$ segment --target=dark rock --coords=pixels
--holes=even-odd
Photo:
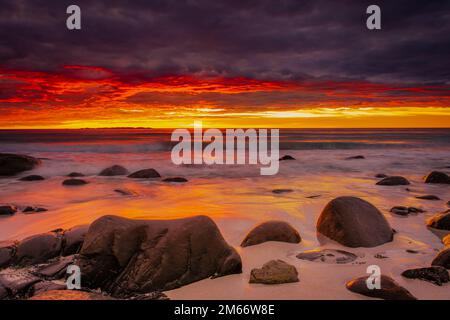
[[[76,290],[49,290],[51,291],[46,291],[36,294],[28,300],[64,300],[68,301],[77,300],[84,300],[82,301],[91,300],[115,300],[111,298],[111,297],[97,293],[88,292]]]
[[[18,244],[15,258],[18,265],[30,265],[35,264],[42,263],[46,261],[59,255],[61,251],[62,245],[62,240],[60,235],[50,232],[49,233],[41,234],[29,237],[23,240]]]
[[[79,186],[84,185],[88,183],[87,181],[80,179],[65,179],[62,184],[66,186]]]
[[[118,165],[114,165],[112,166],[107,168],[103,170],[99,173],[99,176],[116,176],[125,175],[129,174],[128,170],[122,166]]]
[[[368,202],[356,197],[339,197],[329,202],[322,212],[317,223],[317,231],[331,239],[349,247],[374,247],[393,240],[393,232],[387,221],[383,215],[378,209]]]
[[[78,226],[64,232],[63,237],[63,241],[64,245],[63,246],[62,255],[65,256],[74,254],[78,253],[81,249],[85,237],[89,228],[89,225],[81,225],[83,226]]]
[[[19,179],[21,181],[40,181],[45,179],[45,178],[39,175],[28,175],[30,176],[26,176]]]
[[[446,248],[439,252],[432,262],[432,266],[441,266],[447,269],[450,269],[450,247],[447,246]]]
[[[444,267],[438,266],[431,267],[414,269],[410,269],[403,272],[402,275],[403,276],[410,279],[418,279],[430,282],[435,284],[439,286],[450,281],[449,273]]]
[[[279,161],[292,160],[296,160],[295,158],[289,155],[284,155],[283,157],[279,158]]]
[[[280,221],[269,221],[261,224],[252,229],[247,235],[241,244],[242,247],[245,247],[259,244],[264,242],[271,241],[276,241],[292,243],[301,243],[301,238],[297,230],[294,229],[291,225],[286,222]]]
[[[420,208],[412,207],[408,207],[408,211],[412,213],[422,213],[426,212],[426,211]]]
[[[29,206],[22,210],[23,213],[35,213],[44,212],[48,211],[48,209],[40,207],[35,207]]]
[[[450,177],[446,174],[442,172],[436,171],[434,171],[430,173],[425,177],[425,183],[448,184],[450,184]]]
[[[429,219],[427,221],[427,226],[433,228],[443,230],[449,230],[450,232],[450,209],[445,212],[437,214]]]
[[[63,257],[57,260],[43,266],[38,267],[33,273],[37,276],[38,276],[42,278],[53,280],[51,279],[59,279],[65,276],[67,267],[68,265],[73,264],[74,260],[74,256],[69,256],[67,257]]]
[[[342,250],[328,249],[318,249],[306,251],[301,253],[296,256],[299,259],[311,261],[327,263],[334,264],[343,264],[352,262],[357,259],[357,256],[353,253]]]
[[[138,194],[138,193],[132,190],[126,189],[115,189],[114,192],[118,193],[124,196],[137,196]]]
[[[17,208],[15,206],[11,205],[7,205],[3,206],[0,206],[0,216],[5,215],[12,215],[16,213],[17,212]]]
[[[378,253],[374,255],[374,258],[379,259],[386,259],[390,258],[382,253]]]
[[[32,286],[31,295],[37,295],[47,291],[56,290],[64,290],[68,287],[67,286],[66,284],[51,282],[53,281],[42,281],[37,283]]]
[[[410,185],[410,183],[406,178],[399,176],[389,176],[391,177],[387,177],[381,180],[376,183],[378,185],[389,186],[406,185]]]
[[[85,175],[81,173],[77,172],[73,172],[69,174],[68,173],[67,177],[77,178],[78,177],[84,177]]]
[[[167,178],[163,180],[164,182],[179,183],[184,183],[189,181],[185,178],[181,177],[173,177],[171,178]]]
[[[8,246],[0,247],[0,269],[8,267],[13,261],[13,259],[15,252],[15,247],[11,245],[12,246]]]
[[[356,155],[358,156],[353,156],[345,158],[345,160],[355,160],[360,159],[364,159],[366,158],[362,155]]]
[[[389,211],[397,215],[405,216],[407,215],[421,213],[425,212],[425,211],[419,208],[411,207],[400,206],[396,206],[392,208]]]
[[[280,194],[293,192],[293,190],[291,189],[275,189],[271,191],[273,192],[271,193]]]
[[[448,201],[447,203],[447,207],[448,205],[450,208],[450,201]]]
[[[115,216],[104,216],[92,223],[86,236],[77,263],[81,269],[83,277],[83,285],[92,288],[101,288],[115,296],[120,296],[132,293],[144,293],[169,290],[210,277],[217,277],[242,272],[241,260],[235,249],[229,246],[223,238],[214,222],[208,217],[202,216],[173,220],[133,220]]]
[[[310,195],[312,196],[307,196],[304,198],[313,199],[321,197],[321,195]]]
[[[442,240],[443,244],[447,247],[450,246],[450,234],[446,235]]]
[[[298,273],[295,267],[281,260],[271,260],[263,265],[261,269],[252,269],[251,271],[249,283],[275,284],[290,283],[299,281],[298,277]]]
[[[375,177],[377,178],[384,179],[382,178],[386,178],[389,177],[385,174],[376,174]]]
[[[12,176],[21,172],[31,170],[41,163],[40,160],[33,157],[22,155],[10,154],[4,153],[0,153],[0,176]]]
[[[414,254],[418,254],[419,252],[420,251],[409,249],[404,250],[408,253]]]
[[[369,297],[378,298],[386,300],[417,300],[409,291],[402,287],[391,278],[385,275],[381,275],[381,289],[369,289],[366,282],[370,276],[361,277],[350,281],[346,283],[346,287],[349,291],[364,295]]]
[[[440,198],[434,195],[424,195],[422,196],[416,196],[417,199],[428,200],[441,200]]]
[[[23,296],[28,290],[31,286],[40,281],[39,278],[27,273],[23,272],[9,271],[11,272],[0,274],[0,287],[6,288],[11,298],[15,298],[17,296]]]
[[[130,178],[160,178],[161,176],[156,170],[151,168],[152,169],[146,169],[135,172],[127,176]]]

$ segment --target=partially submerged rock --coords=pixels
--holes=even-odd
[[[351,156],[344,159],[346,160],[353,160],[364,159],[366,158],[362,155],[357,155],[355,156]]]
[[[185,183],[189,181],[185,178],[181,177],[170,177],[172,178],[167,178],[163,179],[163,182],[176,183]]]
[[[410,183],[406,178],[399,176],[390,176],[381,180],[376,183],[377,185],[388,186],[409,185],[410,185]]]
[[[381,275],[381,289],[369,289],[367,284],[368,276],[361,277],[350,281],[346,283],[346,287],[349,291],[364,295],[369,297],[378,298],[386,300],[417,300],[409,291],[402,287],[391,278],[385,275]]]
[[[432,266],[441,266],[447,269],[450,269],[450,247],[448,246],[439,252],[432,262]]]
[[[23,177],[18,180],[22,181],[40,181],[45,180],[45,178],[39,175],[30,175]]]
[[[429,219],[427,221],[427,226],[433,228],[443,230],[449,230],[450,232],[450,210],[445,211],[447,212],[440,213],[435,215]]]
[[[22,172],[31,170],[41,163],[40,160],[30,156],[21,155],[4,153],[0,153],[0,176],[12,176]]]
[[[69,174],[68,173],[67,177],[71,177],[73,178],[80,177],[84,177],[85,175],[81,173],[77,172],[73,172]]]
[[[294,191],[291,189],[276,189],[272,190],[272,194],[273,193],[277,194],[290,193]]]
[[[130,178],[146,179],[151,178],[160,178],[161,176],[155,169],[151,168],[150,169],[146,169],[140,170],[129,175],[127,176]]]
[[[422,196],[416,196],[417,199],[428,200],[441,200],[440,198],[434,195],[424,195]]]
[[[261,269],[252,269],[251,271],[249,283],[275,284],[290,283],[299,281],[298,276],[298,272],[294,266],[290,265],[285,262],[281,260],[271,260],[263,265]]]
[[[31,213],[37,213],[44,212],[48,211],[48,209],[40,207],[31,206],[27,206],[21,211],[24,213],[30,214]]]
[[[349,263],[354,261],[358,258],[355,254],[343,250],[329,249],[317,249],[305,251],[295,256],[299,259],[317,262],[320,262],[332,264],[344,264]]]
[[[113,165],[113,166],[103,169],[99,174],[99,176],[118,176],[125,175],[129,174],[129,172],[125,167],[118,165]]]
[[[74,256],[70,256],[66,257],[63,257],[56,260],[43,266],[38,267],[33,273],[37,276],[46,279],[59,279],[63,277],[66,273],[67,267],[74,262]]]
[[[426,211],[424,210],[419,208],[411,207],[400,206],[396,206],[392,208],[391,207],[390,212],[395,214],[397,215],[406,216],[412,214],[422,213]]]
[[[86,185],[88,182],[84,180],[80,179],[65,179],[62,184],[65,186],[77,186]]]
[[[173,220],[133,220],[115,216],[104,216],[92,223],[86,236],[79,257],[78,264],[83,275],[83,285],[92,288],[101,288],[116,296],[123,296],[132,293],[146,293],[161,290],[169,290],[210,277],[217,277],[242,272],[242,266],[240,257],[235,250],[226,243],[214,222],[206,216],[198,216],[190,218]]]
[[[264,242],[271,241],[276,241],[292,243],[297,243],[301,242],[301,238],[297,230],[294,229],[291,225],[286,222],[282,221],[269,221],[261,224],[252,229],[247,235],[241,244],[242,247],[245,247],[259,244]]]
[[[322,212],[317,223],[317,231],[331,239],[349,247],[374,247],[393,240],[393,231],[386,219],[378,209],[368,202],[356,197],[339,197],[329,202]]]
[[[41,234],[29,237],[23,240],[18,244],[16,253],[15,260],[18,265],[29,265],[41,263],[46,261],[59,255],[61,251],[62,247],[62,239],[61,235],[57,233],[49,232],[50,233]]]
[[[425,183],[445,184],[450,184],[450,175],[449,177],[446,173],[437,171],[434,171],[430,173],[425,177]]]
[[[3,205],[5,206],[0,206],[0,216],[5,215],[12,215],[16,213],[18,208],[12,205]]]
[[[295,160],[295,158],[289,155],[286,155],[282,156],[280,159],[279,157],[279,161],[294,160]]]
[[[401,276],[412,279],[418,279],[430,282],[440,286],[444,283],[450,282],[449,272],[444,267],[440,266],[433,266],[431,267],[414,269],[410,269],[403,272]]]

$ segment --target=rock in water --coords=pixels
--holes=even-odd
[[[351,156],[344,159],[346,160],[353,160],[364,159],[366,158],[362,155],[359,155],[355,156]]]
[[[249,283],[276,284],[299,282],[298,273],[295,267],[281,260],[271,260],[263,265],[261,269],[253,269],[252,268]]]
[[[51,290],[49,291],[41,292],[30,298],[29,300],[113,300],[112,298],[107,296],[96,293],[82,291],[76,290]]]
[[[424,195],[422,196],[416,196],[417,199],[428,200],[441,200],[440,198],[434,195]]]
[[[425,183],[448,184],[450,184],[450,177],[445,173],[437,171],[434,171],[430,173],[425,177]]]
[[[414,269],[410,269],[403,272],[402,275],[407,278],[424,280],[435,284],[439,286],[450,281],[449,273],[444,267],[438,266],[431,267]]]
[[[412,214],[422,213],[425,212],[423,209],[412,207],[398,206],[396,206],[392,208],[389,211],[397,215],[406,216]]]
[[[279,158],[279,161],[294,160],[295,160],[295,158],[289,155],[284,155],[283,157]]]
[[[294,229],[291,225],[286,222],[282,221],[269,221],[261,224],[252,229],[247,235],[241,244],[242,247],[245,247],[259,244],[268,241],[276,241],[292,243],[301,243],[301,238],[297,230]]]
[[[23,240],[18,244],[15,259],[17,264],[23,266],[41,263],[46,261],[59,255],[61,251],[62,245],[62,239],[60,235],[56,233],[51,232],[42,234],[29,237]]]
[[[15,206],[11,205],[7,205],[3,206],[0,206],[0,216],[5,215],[12,215],[16,213],[17,212],[17,208]]]
[[[433,228],[443,230],[449,230],[450,232],[450,210],[445,211],[447,212],[440,213],[434,216],[427,220],[427,226]]]
[[[78,253],[81,249],[86,234],[89,228],[89,225],[81,225],[83,226],[78,226],[64,232],[63,237],[63,246],[62,255],[65,256]]]
[[[387,221],[383,215],[378,209],[368,202],[356,197],[339,197],[329,202],[322,212],[317,223],[317,231],[331,239],[349,247],[374,247],[393,240],[393,232]]]
[[[410,183],[406,178],[399,176],[389,176],[391,177],[387,177],[381,180],[376,183],[377,185],[388,186],[408,185],[410,185]]]
[[[62,184],[65,186],[79,186],[87,184],[88,182],[84,180],[80,179],[65,179]]]
[[[185,178],[181,177],[173,177],[171,178],[166,178],[162,181],[164,182],[175,183],[185,183],[189,181]]]
[[[161,290],[169,290],[210,277],[217,277],[242,272],[242,266],[240,257],[236,251],[226,243],[215,223],[209,218],[205,216],[198,216],[184,219],[170,220],[133,220],[115,216],[104,216],[92,223],[86,236],[80,253],[78,262],[83,276],[83,285],[92,288],[101,288],[117,296],[122,296],[135,293],[145,293]]]
[[[146,169],[135,172],[127,176],[130,178],[160,178],[161,176],[155,169],[149,168],[151,169]]]
[[[381,275],[381,289],[369,289],[366,282],[369,277],[367,276],[358,278],[350,281],[346,283],[346,287],[349,291],[364,295],[369,297],[378,298],[386,300],[417,300],[409,291],[402,287],[398,284],[391,278],[385,275]]]
[[[122,166],[118,165],[113,165],[113,166],[106,168],[99,173],[99,176],[116,176],[125,175],[129,174],[128,170]]]
[[[19,179],[21,181],[40,181],[44,180],[44,177],[43,177],[39,175],[28,175],[30,176],[26,176]]]
[[[291,189],[275,189],[271,191],[273,192],[271,193],[277,194],[290,193],[294,191]]]
[[[316,261],[325,263],[338,264],[343,264],[352,262],[357,259],[357,256],[353,253],[342,250],[326,249],[318,249],[312,250],[305,251],[295,256],[299,259],[311,261]]]
[[[441,266],[447,269],[450,269],[450,247],[447,246],[446,248],[439,252],[432,262],[432,266]]]
[[[81,173],[77,172],[73,172],[69,174],[68,173],[67,177],[71,177],[73,178],[80,177],[84,177],[85,175]]]
[[[386,174],[378,173],[380,174],[376,174],[375,177],[378,178],[382,179],[388,177]]]
[[[30,156],[12,154],[4,153],[0,153],[0,176],[12,176],[19,173],[26,171],[31,170],[41,163],[40,160]]]

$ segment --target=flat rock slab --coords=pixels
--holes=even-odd
[[[250,277],[249,283],[274,284],[290,283],[299,281],[298,277],[298,273],[295,267],[281,260],[273,260],[264,264],[261,269],[252,269]]]
[[[434,266],[432,267],[414,269],[410,269],[403,272],[402,275],[403,276],[410,279],[418,279],[430,282],[440,286],[445,283],[450,282],[449,272],[444,267],[438,266]]]
[[[250,231],[242,242],[240,246],[245,247],[255,245],[269,241],[275,241],[291,243],[300,243],[301,239],[300,234],[291,225],[286,222],[282,221],[275,221],[271,221],[265,222],[257,226]]]
[[[391,176],[384,178],[376,183],[376,185],[389,186],[408,185],[410,185],[410,183],[406,178],[399,176]]]
[[[342,250],[330,249],[318,249],[314,250],[305,251],[297,255],[296,257],[303,260],[326,263],[331,264],[344,264],[352,262],[356,260],[359,257],[353,253]]]
[[[360,294],[365,296],[387,300],[417,300],[409,291],[402,287],[391,278],[385,275],[381,275],[381,285],[380,289],[369,289],[367,282],[368,276],[361,277],[350,281],[346,283],[346,287],[349,291]]]

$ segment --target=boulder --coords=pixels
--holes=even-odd
[[[84,180],[80,179],[65,179],[62,184],[65,186],[79,186],[87,184],[88,182]]]
[[[241,244],[242,247],[245,247],[259,244],[264,242],[271,241],[275,241],[293,243],[301,243],[301,238],[297,230],[294,229],[291,225],[286,222],[282,221],[269,221],[261,224],[252,229],[247,235]]]
[[[7,205],[3,206],[0,206],[0,216],[5,215],[12,215],[16,213],[17,212],[17,208],[15,206],[11,205]]]
[[[77,178],[78,177],[84,177],[85,175],[81,173],[77,172],[73,172],[69,174],[68,173],[67,177]]]
[[[416,196],[417,199],[428,200],[441,200],[440,198],[434,195],[424,195],[422,196]]]
[[[406,178],[399,176],[390,176],[381,180],[376,183],[377,185],[388,186],[409,185],[410,185],[410,183]]]
[[[369,276],[361,277],[350,281],[346,283],[346,287],[349,291],[357,293],[365,296],[387,300],[417,300],[409,291],[402,287],[391,278],[385,275],[381,275],[381,289],[369,289],[366,281],[368,280]]]
[[[275,284],[290,283],[299,281],[298,277],[298,273],[295,267],[281,260],[271,260],[263,265],[261,269],[252,269],[251,271],[249,283]]]
[[[433,228],[443,230],[449,230],[450,232],[450,209],[446,211],[435,215],[429,219],[427,221],[427,226]]]
[[[217,277],[242,272],[242,266],[240,257],[236,251],[226,243],[215,223],[209,218],[205,216],[197,216],[189,218],[173,220],[133,220],[115,216],[104,216],[92,223],[86,236],[77,263],[80,267],[83,277],[83,285],[92,288],[101,288],[116,296],[125,296],[135,293],[144,293],[174,289],[190,283],[210,277]]]
[[[41,292],[28,299],[31,300],[66,300],[70,301],[75,300],[113,300],[111,297],[97,293],[88,292],[76,290],[51,290],[47,291]]]
[[[431,267],[414,269],[410,269],[403,272],[402,275],[403,276],[410,279],[418,279],[430,282],[440,286],[444,283],[450,282],[449,272],[444,267],[440,266],[433,266]]]
[[[450,184],[450,177],[445,173],[437,171],[434,171],[430,173],[425,177],[425,183],[442,184]]]
[[[349,263],[354,261],[358,258],[355,254],[343,250],[327,249],[317,249],[305,251],[301,253],[296,256],[298,259],[333,264],[344,264]]]
[[[5,247],[0,247],[0,270],[1,268],[5,268],[7,267],[12,263],[15,251],[15,247],[13,246],[3,246]]]
[[[283,157],[279,158],[279,161],[294,160],[295,160],[295,158],[289,155],[284,155]]]
[[[366,158],[362,155],[359,155],[355,156],[351,156],[344,159],[346,160],[353,160],[364,159]]]
[[[118,176],[125,175],[129,174],[128,170],[122,166],[118,165],[113,165],[113,166],[103,169],[99,174],[99,176]]]
[[[178,183],[185,183],[189,181],[185,178],[181,177],[173,177],[171,178],[167,178],[163,179],[163,182]]]
[[[151,178],[160,178],[161,176],[155,169],[151,168],[150,169],[146,169],[140,170],[129,175],[127,176],[130,178],[146,179]]]
[[[368,202],[356,197],[339,197],[329,202],[323,210],[317,222],[317,231],[331,239],[336,241],[345,246],[352,247],[374,247],[393,240],[393,231],[389,224],[383,215],[378,209]]]
[[[62,239],[59,233],[48,232],[50,233],[41,234],[29,237],[23,240],[17,245],[17,249],[15,259],[17,264],[25,266],[35,264],[42,263],[46,261],[59,255],[61,251],[62,247]]]
[[[273,192],[271,193],[277,194],[290,193],[294,191],[291,189],[275,189],[271,191]]]
[[[40,160],[30,156],[12,154],[4,153],[0,153],[0,176],[12,176],[25,171],[31,170],[41,163]]]
[[[450,269],[450,248],[448,245],[447,247],[440,251],[437,256],[436,256],[432,262],[432,266],[441,266],[447,269]]]
[[[18,180],[22,181],[40,181],[45,179],[45,178],[39,175],[30,175],[23,177]]]
[[[83,226],[78,226],[64,232],[63,237],[63,244],[62,255],[65,256],[74,254],[78,253],[81,249],[86,234],[89,228],[89,225],[81,225]]]

